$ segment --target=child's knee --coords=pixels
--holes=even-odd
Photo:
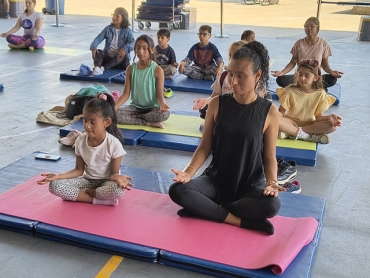
[[[57,181],[51,181],[49,184],[49,191],[51,194],[56,195],[56,193],[58,190],[58,185]]]

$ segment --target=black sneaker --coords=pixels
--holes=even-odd
[[[277,181],[279,185],[283,185],[287,182],[291,180],[297,175],[296,162],[294,161],[287,161],[287,162],[282,158],[281,158],[277,160],[278,166]]]

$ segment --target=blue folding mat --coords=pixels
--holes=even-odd
[[[142,137],[140,141],[141,145],[145,146],[178,150],[194,152],[200,143],[200,138],[196,137],[168,134],[152,132],[148,132]],[[277,146],[276,150],[276,154],[277,158],[284,158],[287,160],[293,160],[300,165],[315,166],[317,158],[317,144],[313,143],[303,142],[299,142],[291,140],[284,140],[285,146]],[[172,113],[175,114],[191,116],[197,115],[196,113],[180,111],[176,111]],[[309,145],[309,148],[303,148],[299,145]],[[289,143],[293,145],[289,147]]]
[[[170,88],[174,91],[190,92],[197,93],[212,94],[213,89],[212,91],[211,85],[214,83],[212,81],[200,80],[188,78],[187,76],[179,74],[175,75],[173,80],[167,79],[165,79],[164,84],[165,88]],[[111,78],[111,82],[115,83],[124,84],[125,82],[124,76],[120,75],[118,75]]]
[[[333,105],[339,105],[341,96],[341,85],[337,83],[333,86],[328,88],[328,93],[336,98],[336,100]],[[279,87],[276,82],[276,78],[270,78],[269,89],[268,91],[271,93],[272,97],[272,99],[277,100],[279,99],[277,94],[276,93],[276,89],[279,88]]]
[[[135,146],[139,144],[140,144],[140,140],[147,132],[142,130],[138,130],[120,129],[123,135],[124,139],[124,144],[127,145]],[[79,120],[70,124],[59,129],[59,134],[62,138],[63,137],[67,136],[69,132],[75,129],[81,132],[84,129],[83,124],[83,119],[79,119]]]
[[[165,81],[164,85],[166,88],[170,88],[174,91],[190,92],[195,93],[212,94],[213,89],[212,91],[211,85],[214,83],[211,81],[203,80],[199,80],[190,78],[185,75],[181,74],[182,75],[179,74],[175,75],[173,80],[165,79]]]
[[[90,249],[119,255],[150,262],[156,262],[159,250],[157,249],[112,239],[99,237],[77,231],[74,231],[38,222],[37,219],[26,219],[0,213],[0,228],[30,235],[35,235],[39,237]],[[58,173],[72,169],[75,163],[75,158],[65,157],[56,162],[43,160],[38,160],[34,157],[40,152],[36,152],[0,169],[0,193],[3,193],[20,183],[25,181],[31,177],[39,174],[43,172],[53,172]],[[155,172],[137,168],[121,166],[121,172],[133,178],[135,183],[135,188],[144,190],[164,193],[168,193],[168,188],[172,181],[173,174]],[[21,173],[18,169],[22,169]]]
[[[124,137],[124,144],[133,146],[140,145],[151,147],[161,148],[194,152],[200,143],[200,137],[196,137],[179,135],[154,132],[148,132],[143,130],[139,130],[120,128]],[[293,160],[300,165],[315,166],[317,158],[317,143],[298,142],[286,139],[285,143],[287,146],[277,146],[276,153],[277,158],[285,158],[285,160]],[[81,131],[83,130],[83,120],[81,119],[77,121],[61,128],[60,127],[59,133],[61,137],[67,136],[70,131],[74,129]],[[171,113],[173,114],[192,116],[198,115],[195,112],[175,111]],[[309,144],[316,147],[314,148],[305,149],[298,146],[300,144]],[[294,145],[289,147],[289,143]]]
[[[61,73],[60,75],[60,79],[63,80],[69,80],[86,81],[108,83],[112,82],[111,78],[116,77],[120,77],[124,84],[125,76],[125,71],[121,69],[110,69],[106,71],[101,75],[95,75],[97,76],[92,75],[81,75],[79,74],[79,70],[73,70],[65,73]]]
[[[306,217],[312,217],[317,220],[318,225],[312,241],[301,250],[281,275],[272,274],[271,267],[252,270],[245,269],[193,257],[186,256],[163,249],[150,247],[150,243],[145,245],[129,242],[125,242],[90,233],[67,229],[61,226],[40,222],[36,219],[30,220],[12,216],[10,212],[5,215],[1,209],[0,214],[0,227],[18,232],[25,232],[22,226],[29,227],[29,234],[33,234],[39,237],[59,242],[66,243],[82,247],[124,256],[149,262],[154,262],[221,277],[288,277],[292,278],[309,277],[315,252],[318,245],[322,228],[322,223],[326,200],[322,198],[286,193],[279,194],[282,204],[279,215],[283,217],[301,218]],[[57,162],[38,160],[34,160],[36,152],[5,167],[0,170],[0,193],[12,188],[12,192],[18,187],[13,187],[42,172],[61,172],[72,168],[75,162],[74,158],[63,158]],[[153,172],[142,169],[127,167],[122,167],[122,172],[134,178],[136,188],[156,192],[166,193],[171,182],[172,174]],[[71,202],[56,201],[63,206],[75,206],[83,205],[90,210],[100,207]],[[53,212],[53,219],[65,219],[66,217],[58,216],[59,213],[63,214],[63,207]],[[24,199],[24,194],[19,193],[19,195],[6,195],[9,196],[17,196]],[[187,250],[187,243],[184,239],[183,248]],[[216,223],[213,225],[220,225],[227,228],[231,226]],[[17,198],[6,201],[14,204]],[[101,206],[103,210],[111,210],[112,208]],[[36,186],[38,191],[44,186]],[[38,209],[43,212],[48,210]],[[25,170],[19,173],[19,169]],[[7,200],[3,198],[1,203]],[[162,211],[167,209],[161,207]],[[166,194],[161,194],[164,198]],[[28,193],[32,194],[32,190]],[[129,194],[133,192],[125,192]]]

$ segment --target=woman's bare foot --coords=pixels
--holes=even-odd
[[[155,127],[163,129],[166,127],[161,123],[163,122],[147,122],[147,126]]]
[[[8,43],[8,47],[12,49],[18,49],[25,48],[24,44],[23,43],[19,45],[9,44]]]
[[[34,51],[35,48],[32,46],[30,46],[29,49],[30,51]]]

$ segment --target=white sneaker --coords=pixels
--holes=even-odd
[[[76,143],[75,142],[79,135],[82,133],[74,129],[65,137],[59,139],[58,142],[63,145],[68,146],[72,146]]]
[[[93,75],[95,76],[98,75],[102,75],[103,74],[103,70],[99,67],[95,67],[93,71]]]

